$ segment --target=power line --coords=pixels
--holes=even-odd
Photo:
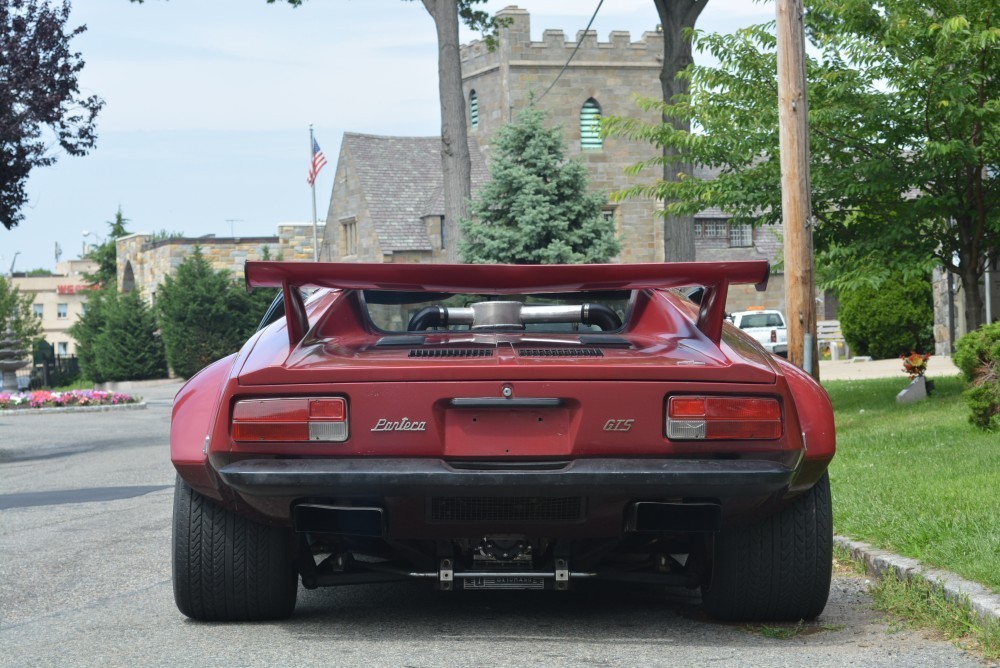
[[[583,39],[589,31],[591,26],[597,15],[602,5],[604,0],[599,1],[584,31],[584,33],[578,41],[575,48],[555,79],[543,93],[536,99],[539,101],[544,98],[547,93],[552,89],[566,70],[578,51],[582,43]]]

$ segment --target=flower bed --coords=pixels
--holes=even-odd
[[[115,405],[137,403],[138,398],[122,393],[97,390],[75,390],[63,392],[54,392],[42,390],[28,393],[0,393],[0,410],[7,409],[48,408],[76,406],[94,406]]]

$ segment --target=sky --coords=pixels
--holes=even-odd
[[[433,136],[440,132],[436,41],[433,21],[419,1],[383,0],[308,0],[300,7],[255,0],[148,0],[142,5],[123,0],[74,0],[69,26],[86,25],[88,30],[70,43],[86,63],[80,75],[81,93],[100,96],[107,103],[97,119],[98,146],[85,157],[60,156],[55,166],[33,170],[28,183],[29,198],[22,223],[10,232],[0,227],[0,272],[55,268],[55,244],[62,248],[62,261],[79,257],[85,243],[103,242],[120,206],[131,232],[176,232],[188,236],[275,236],[279,222],[312,222],[311,193],[307,181],[310,123],[328,162],[316,181],[317,212],[321,221],[328,207],[341,137],[346,131],[388,135]],[[539,41],[544,29],[563,30],[569,40],[586,27],[598,0],[490,0],[485,6],[491,13],[513,3],[530,12],[532,37]],[[592,27],[605,42],[612,30],[629,30],[634,41],[659,23],[653,0],[605,0]],[[774,6],[746,0],[710,0],[696,25],[700,30],[725,32],[774,18]],[[463,28],[463,44],[479,36]]]

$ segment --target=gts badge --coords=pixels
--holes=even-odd
[[[634,424],[635,419],[609,419],[604,425],[603,430],[607,432],[629,432]]]
[[[412,432],[421,432],[426,431],[426,421],[410,421],[407,417],[403,417],[400,421],[391,421],[384,418],[379,419],[371,430],[373,432],[391,432],[395,431]]]

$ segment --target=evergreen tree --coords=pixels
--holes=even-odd
[[[125,218],[120,206],[113,221],[107,221],[109,231],[107,240],[103,243],[92,247],[85,257],[98,264],[96,272],[84,274],[87,282],[94,286],[115,288],[117,283],[117,251],[116,240],[120,237],[128,235],[127,225],[130,221]]]
[[[93,341],[92,352],[103,379],[108,381],[137,380],[166,377],[167,371],[163,343],[158,334],[156,321],[151,311],[135,290],[122,295],[110,292],[102,299],[104,325]]]
[[[560,128],[549,129],[544,126],[545,112],[529,106],[519,114],[516,122],[506,126],[497,133],[495,155],[491,164],[491,180],[482,189],[471,207],[473,219],[460,221],[465,240],[459,245],[463,261],[473,263],[544,264],[606,262],[620,251],[613,224],[602,216],[603,195],[587,192],[587,174],[583,164],[565,159],[565,145]]]
[[[104,330],[106,321],[105,308],[106,299],[114,299],[116,292],[113,285],[105,289],[95,289],[88,294],[82,315],[69,329],[69,333],[77,342],[76,351],[82,376],[95,383],[101,383],[108,380],[99,365],[95,347],[95,342]]]
[[[175,373],[186,378],[212,362],[238,350],[255,329],[274,295],[273,291],[255,291],[251,296],[225,271],[214,271],[196,246],[194,252],[178,267],[176,276],[166,278],[158,293],[157,310],[169,364]]]

